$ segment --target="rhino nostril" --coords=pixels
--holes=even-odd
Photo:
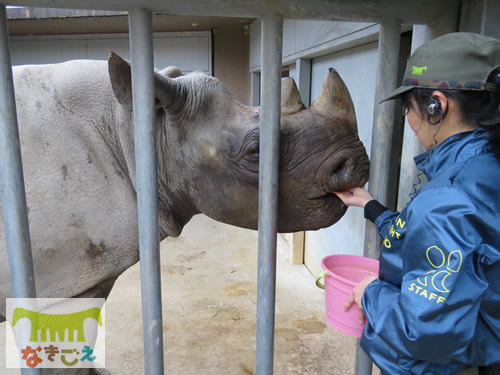
[[[336,178],[343,177],[345,178],[350,171],[351,162],[350,164],[348,159],[343,159],[335,166],[334,167],[332,173],[332,177]]]

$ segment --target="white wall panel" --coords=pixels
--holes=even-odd
[[[130,59],[128,34],[103,34],[99,35],[36,36],[30,37],[11,37],[11,57],[13,65],[57,63],[74,59],[90,59],[107,60],[110,49],[126,59]],[[173,65],[177,66],[185,73],[196,70],[200,70],[208,74],[212,74],[212,59],[211,32],[192,32],[188,34],[174,33],[157,33],[153,34],[154,58],[155,67],[160,68]]]
[[[68,60],[86,58],[86,40],[54,39],[45,39],[35,38],[37,39],[18,38],[12,37],[10,43],[12,65],[37,64],[47,64],[56,62],[60,62]]]
[[[303,58],[313,58],[377,40],[379,27],[378,24],[369,23],[303,20],[285,19],[283,25],[283,65],[293,64],[296,59]],[[250,71],[255,71],[260,70],[261,38],[261,24],[259,19],[250,26]]]
[[[359,136],[370,156],[371,134],[376,80],[377,42],[373,42],[365,45],[313,59],[312,65],[311,100],[315,99],[319,96],[325,75],[329,67],[336,69],[346,84],[353,100],[357,118]],[[338,223],[328,228],[317,231],[310,231],[306,233],[305,255],[305,263],[314,275],[321,273],[321,259],[328,255],[339,253],[359,255],[363,254],[364,231],[365,223],[362,209],[353,207],[348,209],[347,213]]]

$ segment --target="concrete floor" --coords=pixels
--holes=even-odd
[[[174,375],[199,374],[231,374],[255,374],[256,291],[257,275],[257,232],[238,228],[216,222],[200,214],[188,224],[179,238],[169,238],[161,243],[161,255],[165,373]],[[356,346],[356,339],[336,331],[326,323],[324,311],[324,291],[315,286],[314,277],[304,265],[292,265],[288,259],[289,248],[279,235],[278,251],[274,374],[353,375]],[[139,263],[119,277],[106,304],[106,368],[114,374],[144,374]],[[5,371],[5,324],[0,324],[0,374],[18,374],[19,371]]]

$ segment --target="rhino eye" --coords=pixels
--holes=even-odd
[[[245,137],[242,144],[241,151],[241,157],[249,161],[258,161],[259,155],[259,133],[257,129],[249,132]]]
[[[245,135],[244,135],[237,147],[230,155],[230,164],[229,164],[236,173],[247,182],[253,186],[258,186],[259,160],[259,128],[248,131]]]
[[[259,160],[259,146],[258,142],[254,142],[248,149],[246,154],[244,158],[252,162],[258,162]]]

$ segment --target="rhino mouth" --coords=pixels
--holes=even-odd
[[[369,162],[367,157],[363,150],[357,151],[352,149],[349,153],[342,152],[337,155],[329,167],[330,173],[324,185],[324,191],[326,196],[335,191],[343,191],[355,187],[361,187],[368,181],[369,171]]]
[[[333,208],[337,209],[338,207],[342,208],[346,207],[342,201],[332,192],[325,192],[324,194],[316,197],[311,197],[307,198],[308,205],[310,209],[317,210],[323,210],[327,212]]]

